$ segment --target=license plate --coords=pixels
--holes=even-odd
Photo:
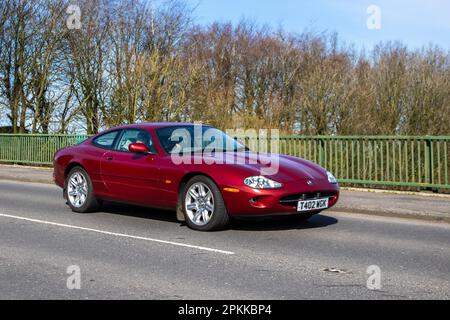
[[[298,212],[304,212],[328,209],[329,199],[317,199],[315,200],[299,201],[298,206]]]

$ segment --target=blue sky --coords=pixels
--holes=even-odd
[[[450,0],[277,0],[187,0],[189,4],[196,7],[194,14],[198,23],[203,24],[208,24],[214,21],[238,23],[242,18],[248,18],[260,24],[266,24],[276,28],[281,25],[287,30],[300,33],[304,30],[338,32],[340,39],[349,44],[353,43],[358,47],[372,48],[379,41],[400,40],[411,48],[417,48],[432,43],[450,50]],[[370,30],[366,27],[369,16],[366,11],[370,5],[377,5],[381,10],[381,30]]]

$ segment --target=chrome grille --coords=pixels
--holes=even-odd
[[[312,200],[316,199],[329,198],[334,196],[337,194],[334,192],[312,192],[308,193],[297,194],[286,196],[280,199],[280,204],[285,205],[291,206],[296,206],[299,201]]]

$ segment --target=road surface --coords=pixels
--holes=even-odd
[[[229,230],[212,233],[195,232],[175,221],[174,213],[107,203],[101,212],[90,214],[74,214],[64,203],[61,190],[51,185],[0,180],[0,299],[450,299],[450,224],[423,221],[340,213],[326,212],[306,223],[285,219],[254,221],[234,221]],[[367,268],[373,265],[379,266],[381,273],[381,290],[367,289]],[[67,280],[74,273],[67,273],[69,266],[80,267],[80,290],[68,290]]]

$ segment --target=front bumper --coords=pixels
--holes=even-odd
[[[61,188],[64,188],[65,179],[64,174],[60,167],[55,164],[54,163],[53,178],[53,182],[58,186]]]
[[[284,184],[281,189],[258,190],[243,186],[223,186],[221,189],[228,213],[232,216],[251,216],[280,215],[293,214],[297,213],[297,205],[299,200],[308,200],[318,198],[329,198],[329,208],[333,207],[338,201],[340,188],[338,184],[330,184],[327,180],[315,181],[313,185],[308,185],[306,180],[304,181],[297,181]],[[229,188],[239,190],[239,192],[226,192]]]

